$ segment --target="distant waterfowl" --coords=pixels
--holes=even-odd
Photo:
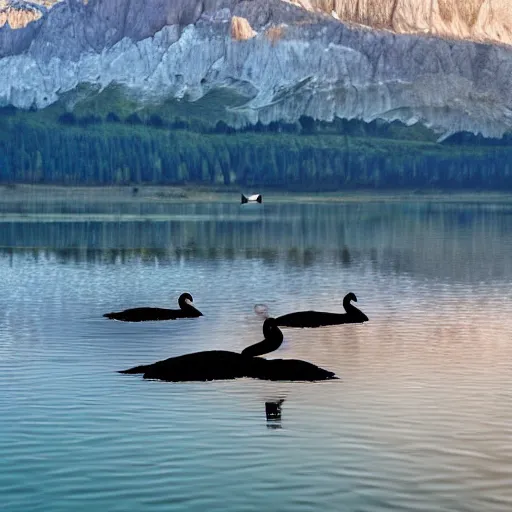
[[[248,196],[246,196],[243,194],[241,194],[241,204],[252,203],[262,203],[262,195],[260,194],[256,194]]]
[[[164,320],[172,320],[182,318],[193,318],[203,316],[201,312],[192,305],[193,299],[190,293],[184,293],[179,297],[178,302],[180,309],[170,309],[147,307],[142,307],[129,309],[119,312],[113,312],[102,315],[107,318],[112,319],[129,322],[155,321]]]
[[[259,356],[275,351],[280,347],[283,341],[283,336],[282,332],[278,327],[275,318],[267,318],[263,324],[263,328],[264,340],[248,347],[243,350],[241,354],[244,356],[252,357]]]
[[[358,302],[355,294],[351,292],[346,295],[343,300],[343,306],[346,312],[343,314],[324,312],[311,311],[304,311],[287,314],[276,318],[277,326],[288,327],[311,328],[323,326],[350,323],[360,323],[368,321],[368,317],[351,303],[351,301]]]
[[[223,380],[246,377],[266,380],[311,381],[335,379],[334,373],[307,362],[298,360],[285,360],[281,359],[269,360],[259,357],[253,357],[251,353],[266,353],[279,347],[282,341],[282,333],[276,325],[274,319],[267,319],[264,325],[265,340],[248,348],[242,354],[228,351],[203,351],[170,358],[147,365],[138,366],[118,372],[125,374],[143,374],[143,379],[153,379],[173,382]],[[267,343],[262,349],[262,344]]]

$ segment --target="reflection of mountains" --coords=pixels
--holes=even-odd
[[[153,260],[258,258],[270,264],[282,263],[303,267],[325,260],[345,266],[368,266],[376,271],[418,274],[430,277],[448,277],[463,281],[478,272],[483,280],[512,275],[512,217],[507,209],[442,205],[392,204],[341,205],[337,204],[284,204],[267,206],[264,211],[247,215],[231,205],[166,205],[167,211],[158,212],[169,216],[169,220],[141,221],[74,221],[68,219],[64,222],[10,221],[6,217],[0,224],[0,246],[6,250],[31,248],[37,256],[54,255],[63,261],[124,262],[133,258]],[[147,214],[157,213],[148,209]]]

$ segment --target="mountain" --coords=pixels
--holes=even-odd
[[[21,28],[0,27],[0,105],[40,109],[62,102],[71,110],[83,100],[115,90],[136,105],[160,105],[171,99],[193,102],[215,96],[215,116],[234,126],[275,121],[294,122],[303,115],[328,122],[337,117],[347,119],[399,121],[409,124],[421,123],[437,132],[441,141],[459,131],[499,138],[512,127],[512,32],[512,14],[507,0],[432,0],[427,8],[423,0],[249,0],[69,0],[55,4],[51,9],[41,8],[34,19]],[[20,8],[37,9],[26,2],[14,2]]]
[[[311,11],[320,10],[330,14],[343,21],[357,23],[377,28],[388,29],[398,33],[425,34],[458,39],[467,39],[483,42],[496,42],[506,44],[512,44],[512,10],[509,0],[288,0],[293,3]]]

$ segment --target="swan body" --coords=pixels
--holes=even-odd
[[[319,367],[306,361],[277,359],[269,360],[258,357],[247,357],[235,352],[214,350],[193,353],[167,359],[148,365],[139,366],[118,372],[125,374],[143,374],[143,379],[153,379],[171,382],[202,381],[224,380],[247,377],[265,380],[280,381],[315,381],[335,379],[334,373]]]
[[[358,302],[355,294],[351,292],[344,297],[343,304],[346,313],[338,314],[340,313],[318,312],[313,310],[290,313],[276,318],[277,326],[288,327],[311,328],[330,325],[335,325],[349,323],[360,323],[368,321],[368,317],[360,310],[350,303],[351,301]]]
[[[184,293],[179,297],[178,302],[180,309],[170,309],[146,307],[142,307],[129,309],[119,312],[113,312],[102,315],[107,318],[112,319],[129,322],[155,321],[160,320],[172,320],[180,318],[194,318],[204,315],[192,305],[193,299],[189,293]]]
[[[265,320],[264,327],[265,340],[247,348],[241,353],[214,350],[198,352],[170,358],[147,365],[138,366],[118,372],[125,374],[143,374],[143,379],[153,379],[173,382],[222,380],[246,377],[268,380],[305,381],[311,381],[335,379],[334,373],[305,361],[276,359],[272,360],[252,356],[273,351],[281,345],[283,337],[273,318]]]

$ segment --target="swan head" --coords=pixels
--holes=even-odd
[[[183,308],[188,305],[188,306],[192,305],[193,299],[193,298],[190,293],[186,292],[186,293],[181,294],[178,300],[178,305],[179,303],[180,308]]]
[[[357,302],[357,298],[355,294],[352,291],[345,296],[345,300],[349,302],[352,301]]]

